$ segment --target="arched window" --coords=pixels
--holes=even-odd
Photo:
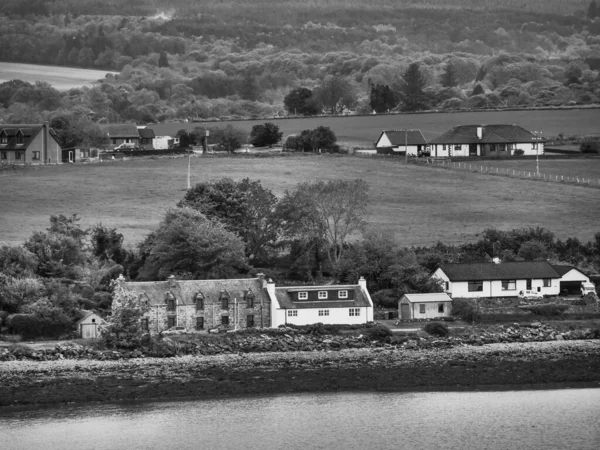
[[[249,308],[254,308],[254,304],[255,296],[252,290],[248,290],[245,295],[246,303],[246,307]]]
[[[195,300],[196,306],[196,310],[203,310],[204,308],[204,295],[200,292],[199,291],[196,295]]]
[[[227,291],[226,290],[222,290],[220,294],[221,306],[222,309],[229,309],[229,301],[230,297]]]

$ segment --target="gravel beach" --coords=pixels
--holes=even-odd
[[[555,387],[561,385],[600,386],[600,340],[577,340],[464,346],[446,349],[425,349],[413,350],[390,347],[311,352],[255,353],[208,356],[187,356],[171,358],[139,358],[111,361],[68,359],[56,361],[7,361],[0,363],[0,406],[77,402],[190,398],[209,398],[296,392],[315,392],[375,390],[393,391],[414,390],[481,389],[509,387]]]

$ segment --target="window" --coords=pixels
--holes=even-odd
[[[24,142],[24,138],[23,134],[19,133],[18,132],[16,139],[16,143],[19,144],[23,144]]]
[[[246,298],[247,308],[254,308],[254,300],[255,298],[253,293],[250,289],[246,294]]]
[[[296,310],[288,310],[287,312],[287,316],[290,317],[297,317],[298,315],[298,311]]]
[[[329,310],[327,309],[325,310],[318,310],[318,316],[329,316]]]
[[[226,291],[222,291],[220,295],[221,301],[221,309],[229,309],[229,295]]]
[[[0,144],[7,144],[8,140],[6,134],[2,134],[1,136],[0,134]]]
[[[503,291],[512,290],[516,290],[516,280],[502,280],[502,289]]]
[[[0,159],[5,160],[7,159],[7,152],[1,152],[0,155]]]
[[[551,287],[551,279],[543,279],[543,287]]]
[[[92,323],[95,323],[96,321],[96,319],[92,319]]]
[[[444,313],[444,303],[439,303],[438,306],[438,313]]]
[[[17,152],[19,151],[15,152],[15,159],[17,160],[21,160],[21,156],[22,152]]]
[[[353,317],[360,316],[360,308],[350,308],[349,311],[349,316],[355,316]]]
[[[33,151],[33,155],[32,159],[35,160],[40,160],[40,151]]]
[[[142,318],[141,321],[141,329],[144,331],[148,331],[149,329],[149,319],[147,318]]]
[[[419,313],[421,314],[425,314],[426,310],[426,305],[424,304],[420,304],[419,307]]]
[[[168,317],[167,322],[167,327],[170,328],[175,326],[175,317]]]
[[[318,299],[320,300],[329,298],[328,297],[328,292],[326,291],[318,291]]]
[[[344,299],[348,298],[348,291],[346,290],[342,290],[338,292],[338,298],[340,299]]]
[[[516,150],[516,145],[515,143],[512,143],[508,144],[508,148],[511,152],[512,151]]]
[[[534,150],[538,150],[538,142],[533,142],[532,145],[532,149]]]
[[[462,149],[462,145],[460,144],[455,144],[454,146],[454,150],[460,150]]]
[[[221,319],[221,324],[224,325],[229,325],[229,316],[222,316]]]
[[[175,299],[172,294],[168,294],[166,301],[167,307],[167,311],[174,311],[175,309]]]
[[[246,323],[248,328],[250,328],[254,327],[254,315],[248,315],[247,318]]]
[[[195,300],[196,306],[196,310],[203,310],[204,308],[204,297],[202,293],[198,293],[196,296]]]
[[[469,281],[468,284],[468,292],[482,292],[483,290],[483,282],[481,281]]]
[[[445,283],[445,290],[449,290],[449,283],[447,280]]]
[[[196,317],[196,328],[197,330],[201,330],[204,329],[204,317]]]
[[[299,292],[298,295],[298,299],[301,300],[307,300],[308,298],[308,292]]]

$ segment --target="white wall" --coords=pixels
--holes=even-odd
[[[369,310],[372,317],[372,308],[364,307],[359,308],[359,316],[349,316],[349,308],[343,307],[345,308],[321,308],[330,312],[328,316],[319,316],[317,308],[302,309],[292,310],[297,312],[297,316],[287,316],[287,323],[297,325],[308,325],[320,322],[324,324],[362,324],[369,321]],[[286,310],[285,314],[291,310]]]
[[[583,281],[590,282],[589,277],[575,269],[571,269],[570,271],[563,275],[560,281]]]

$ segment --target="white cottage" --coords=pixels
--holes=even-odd
[[[427,151],[427,142],[422,134],[420,130],[384,130],[375,143],[375,146],[378,152],[383,152],[387,151],[393,153],[400,153],[404,154],[405,150],[409,155],[416,156],[420,156]]]
[[[304,286],[288,287],[277,287],[271,282],[267,284],[267,290],[271,300],[271,327],[290,324],[299,325],[308,325],[316,323],[331,324],[362,324],[373,321],[373,303],[367,288],[365,279],[361,277],[357,284],[347,285]]]
[[[528,261],[524,262],[486,263],[450,264],[442,264],[431,275],[444,283],[444,290],[453,298],[515,297],[517,297],[521,291],[530,290],[549,296],[558,295],[560,291],[560,274],[546,261]]]
[[[431,149],[431,156],[438,157],[498,156],[507,156],[514,155],[517,150],[522,150],[524,155],[544,155],[544,139],[529,131],[517,125],[465,125],[455,127],[442,135],[430,141]]]
[[[398,309],[399,319],[403,320],[426,319],[433,319],[443,317],[449,317],[451,314],[452,298],[446,293],[436,293],[412,294],[406,294],[400,299]]]

